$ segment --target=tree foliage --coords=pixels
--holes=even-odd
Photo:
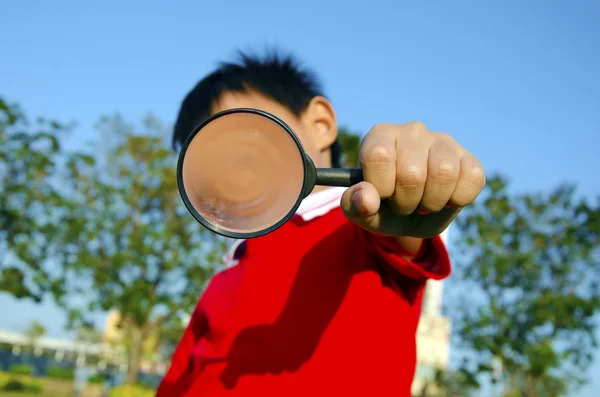
[[[46,334],[46,328],[43,324],[38,321],[34,321],[26,328],[25,333],[28,343],[30,346],[35,346],[37,341]]]
[[[465,370],[447,371],[437,369],[432,380],[426,381],[421,391],[418,395],[420,397],[470,397],[474,395],[473,392],[478,388],[478,384],[473,374]]]
[[[99,344],[103,342],[103,335],[96,329],[91,325],[87,324],[83,324],[76,328],[76,340],[80,342],[88,343],[93,344]]]
[[[454,329],[465,347],[474,353],[469,365],[473,373],[489,373],[493,371],[489,363],[494,357],[502,364],[503,373],[499,380],[505,392],[526,396],[563,396],[570,387],[580,382],[592,358],[592,348],[596,346],[594,317],[600,309],[599,201],[594,204],[576,197],[574,187],[562,184],[549,194],[509,194],[506,180],[498,175],[489,179],[486,190],[474,205],[464,211],[455,222],[458,229],[456,242],[461,251],[454,256],[456,263],[456,273],[464,282],[465,304],[456,306]]]
[[[341,147],[342,161],[341,160],[342,167],[353,168],[357,167],[359,163],[359,155],[361,139],[359,134],[351,131],[345,127],[340,127],[338,131],[338,139]]]
[[[191,312],[208,279],[220,261],[225,242],[200,227],[185,210],[178,195],[175,171],[176,158],[164,143],[165,127],[152,116],[143,121],[143,133],[134,133],[135,128],[116,116],[102,119],[99,125],[102,141],[96,142],[89,152],[72,155],[67,163],[69,184],[65,188],[71,197],[68,221],[64,224],[65,263],[68,293],[85,297],[85,304],[72,310],[74,320],[83,318],[86,313],[115,310],[119,313],[121,329],[129,360],[127,382],[135,383],[144,347],[150,338],[157,338],[157,332],[165,323]]]
[[[62,280],[59,267],[51,260],[58,260],[60,256],[60,220],[64,210],[65,201],[58,188],[56,177],[60,165],[61,147],[59,137],[68,129],[57,122],[39,119],[34,124],[28,120],[18,106],[9,103],[0,97],[0,290],[11,294],[17,298],[30,298],[39,302],[47,292],[58,298],[62,295]]]

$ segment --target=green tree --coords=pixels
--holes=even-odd
[[[205,230],[187,213],[178,194],[175,170],[176,158],[164,142],[166,128],[155,118],[147,117],[142,124],[143,133],[134,133],[134,128],[119,117],[104,117],[99,124],[101,141],[94,143],[90,153],[80,153],[71,157],[67,163],[69,186],[65,188],[73,198],[68,221],[64,224],[65,262],[68,293],[86,297],[85,305],[71,308],[72,322],[83,319],[86,313],[115,310],[120,314],[120,329],[128,356],[127,383],[132,384],[136,382],[144,349],[154,339],[160,339],[160,329],[170,320],[191,312],[207,281],[220,261],[227,242]]]
[[[420,397],[469,397],[473,395],[473,391],[477,389],[478,383],[472,374],[463,370],[453,371],[444,371],[439,369],[435,371],[434,379],[425,383],[421,391],[418,395]]]
[[[37,341],[46,334],[46,327],[38,321],[33,321],[28,327],[25,331],[25,334],[27,338],[27,343],[32,349],[36,347]]]
[[[51,261],[60,257],[59,226],[65,203],[57,187],[56,179],[61,153],[59,137],[68,129],[57,122],[39,119],[34,123],[30,122],[17,105],[10,104],[0,96],[0,290],[11,294],[17,298],[30,298],[39,302],[47,292],[58,298],[62,295],[62,280],[59,266]]]
[[[352,131],[346,127],[340,127],[338,131],[338,139],[341,147],[342,159],[342,167],[353,168],[358,166],[359,162],[359,154],[361,139],[359,134]]]
[[[172,356],[191,317],[192,312],[191,309],[188,313],[180,317],[176,316],[171,317],[163,323],[159,337],[158,344],[158,354],[162,357],[170,357]]]
[[[103,337],[101,333],[91,325],[87,324],[83,324],[76,328],[76,341],[83,342],[93,344],[99,344],[103,342]]]
[[[506,180],[499,176],[491,177],[481,198],[456,219],[459,251],[454,257],[457,262],[455,274],[462,280],[463,304],[454,306],[455,320],[453,327],[465,347],[474,353],[466,367],[473,373],[490,373],[494,370],[489,364],[494,359],[499,360],[503,371],[497,382],[506,394],[531,397],[564,395],[570,388],[582,382],[596,342],[594,338],[594,317],[600,309],[600,257],[599,253],[600,215],[598,204],[577,198],[573,186],[561,185],[548,194],[509,194]]]

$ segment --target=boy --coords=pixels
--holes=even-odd
[[[214,276],[195,309],[187,329],[173,356],[171,367],[159,387],[157,396],[240,395],[281,396],[317,394],[322,395],[388,395],[409,396],[416,363],[415,337],[426,279],[443,279],[451,273],[449,259],[439,236],[461,209],[473,201],[485,184],[484,172],[478,160],[447,135],[428,131],[420,122],[402,125],[377,124],[365,137],[361,145],[360,161],[365,181],[347,189],[325,188],[317,189],[305,199],[294,217],[278,230],[265,236],[235,244],[228,258],[228,268]],[[317,167],[340,167],[340,156],[335,113],[313,76],[298,66],[292,58],[273,55],[263,58],[241,55],[241,62],[223,64],[199,83],[184,99],[176,124],[173,141],[177,149],[201,120],[220,110],[242,107],[257,108],[275,114],[291,126]]]

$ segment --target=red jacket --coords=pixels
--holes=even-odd
[[[394,239],[370,234],[348,222],[338,208],[342,189],[329,189],[306,198],[295,217],[272,234],[237,244],[229,260],[237,262],[213,278],[194,311],[188,327],[173,356],[171,366],[158,390],[157,397],[186,396],[286,396],[335,395],[380,396],[389,395],[409,397],[416,364],[416,332],[425,282],[428,278],[441,279],[449,275],[450,265],[445,247],[439,237],[428,241],[419,260],[412,262],[403,259],[401,250]]]

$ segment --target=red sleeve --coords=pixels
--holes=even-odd
[[[451,271],[451,266],[447,250],[440,236],[425,240],[423,253],[415,261],[410,261],[403,258],[405,253],[394,237],[390,237],[378,236],[371,233],[365,232],[366,237],[376,254],[384,260],[387,264],[406,277],[419,281],[425,281],[429,279],[440,280],[448,277]]]
[[[203,299],[201,299],[194,310],[189,323],[181,339],[176,348],[171,360],[171,364],[169,370],[162,380],[158,388],[156,396],[161,397],[163,396],[168,397],[177,395],[176,389],[178,382],[187,369],[190,355],[194,348],[203,337],[207,334],[209,329],[207,316],[203,308]]]
[[[189,323],[172,357],[170,368],[162,380],[157,391],[156,397],[170,397],[180,395],[180,389],[186,387],[186,377],[190,362],[190,356],[201,341],[209,336],[211,331],[211,322],[215,320],[215,315],[220,314],[230,306],[228,302],[234,299],[243,275],[243,268],[239,266],[234,266],[214,275],[194,310]]]

